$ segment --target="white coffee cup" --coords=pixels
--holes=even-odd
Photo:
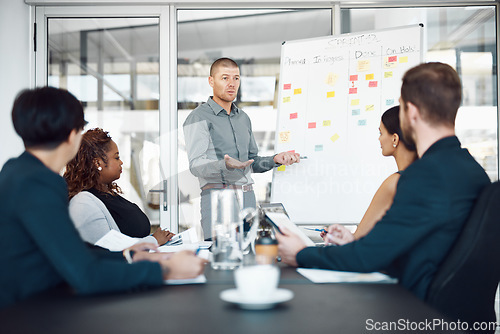
[[[234,273],[236,286],[241,296],[246,300],[265,300],[271,297],[277,289],[279,281],[280,271],[275,265],[252,265],[238,268]]]

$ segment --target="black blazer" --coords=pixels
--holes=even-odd
[[[91,293],[124,290],[144,285],[157,286],[163,284],[160,264],[149,262],[141,262],[130,265],[125,261],[120,253],[105,252],[91,249],[85,245],[70,219],[68,211],[68,195],[67,186],[63,178],[49,169],[40,161],[27,151],[20,156],[7,162],[0,173],[0,244],[2,248],[0,255],[0,307],[4,306],[65,281],[79,293]]]

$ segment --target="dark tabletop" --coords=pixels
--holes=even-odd
[[[0,333],[48,333],[52,334],[101,333],[234,333],[238,334],[251,333],[354,333],[425,332],[414,326],[423,326],[429,322],[444,319],[441,315],[397,284],[338,283],[332,284],[313,284],[296,272],[294,268],[281,266],[280,288],[292,290],[295,298],[270,310],[257,311],[243,310],[220,299],[218,294],[227,289],[235,288],[232,271],[214,271],[208,266],[206,270],[207,284],[169,286],[141,291],[90,296],[75,296],[68,287],[61,286],[0,311]],[[373,330],[384,326],[399,326],[399,331]],[[445,332],[440,330],[434,333]]]

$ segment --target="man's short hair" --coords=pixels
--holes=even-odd
[[[238,68],[238,67],[237,63],[233,60],[229,58],[219,58],[211,65],[210,72],[210,76],[214,76],[213,75],[219,67],[230,67],[230,68],[234,67]]]
[[[16,98],[12,110],[12,117],[14,128],[23,141],[26,148],[34,148],[53,149],[66,140],[74,129],[78,130],[83,129],[86,123],[81,103],[68,91],[51,87],[41,87],[43,88],[29,89],[21,91]]]
[[[423,119],[432,124],[454,126],[457,112],[461,102],[462,93],[461,82],[457,72],[449,65],[437,62],[426,63],[421,64],[407,71],[404,76],[401,91],[401,96],[403,103],[411,103],[418,107]]]

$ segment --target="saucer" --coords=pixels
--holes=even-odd
[[[285,289],[277,289],[272,295],[265,298],[266,299],[258,300],[250,299],[243,297],[237,289],[228,289],[220,293],[220,298],[225,301],[232,303],[237,304],[240,308],[250,310],[262,310],[269,309],[277,305],[277,304],[285,302],[293,298],[294,295],[292,291]]]

